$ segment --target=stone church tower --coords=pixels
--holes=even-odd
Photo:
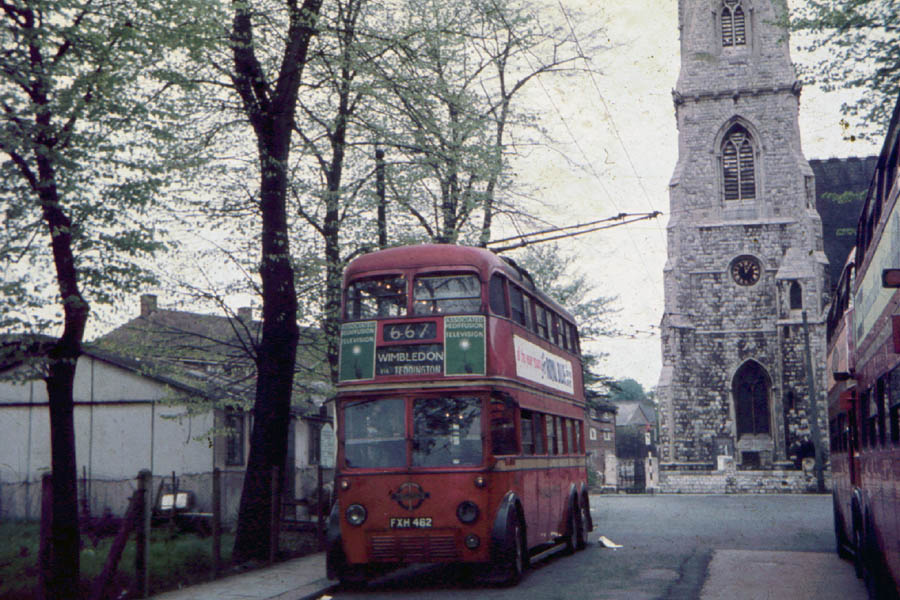
[[[670,183],[670,219],[667,232],[668,259],[664,273],[665,309],[661,324],[663,365],[658,392],[661,401],[660,432],[661,489],[710,492],[800,490],[810,483],[808,470],[804,478],[803,459],[814,456],[811,415],[817,412],[822,436],[827,435],[824,399],[825,309],[828,288],[820,218],[815,209],[813,173],[801,150],[798,122],[800,86],[790,59],[787,31],[776,23],[786,9],[785,0],[679,0],[681,72],[673,94],[679,135],[679,159]],[[816,406],[811,406],[806,365],[803,313],[808,319]]]

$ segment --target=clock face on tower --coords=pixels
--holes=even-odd
[[[761,267],[759,262],[755,257],[749,256],[741,256],[734,260],[731,266],[731,274],[734,280],[738,285],[747,286],[751,286],[758,282],[761,272]]]

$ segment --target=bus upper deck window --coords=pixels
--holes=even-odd
[[[489,298],[490,307],[492,312],[500,316],[508,316],[508,312],[506,304],[506,299],[504,290],[505,284],[504,278],[498,274],[494,274],[490,279]]]
[[[543,305],[535,303],[536,323],[536,329],[539,336],[545,339],[549,339],[549,332],[547,318],[547,311]]]
[[[477,275],[447,275],[445,276],[422,276],[416,278],[414,288],[414,314],[418,315],[433,314],[471,314],[480,312],[481,306],[481,286]]]
[[[518,287],[511,285],[509,289],[510,295],[510,306],[513,320],[522,325],[526,325],[524,301],[522,292]]]
[[[383,317],[402,316],[406,314],[407,294],[406,281],[403,277],[391,276],[355,281],[349,284],[347,288],[346,309],[348,319],[367,319],[377,317]]]

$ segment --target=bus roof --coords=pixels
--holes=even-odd
[[[501,257],[489,250],[482,248],[448,244],[423,244],[397,247],[376,251],[359,257],[350,262],[344,273],[344,284],[363,273],[397,271],[403,269],[422,269],[430,267],[471,266],[485,274],[495,271],[500,271],[532,293],[543,303],[551,307],[574,323],[572,315],[555,301],[535,287],[530,274],[510,260]]]

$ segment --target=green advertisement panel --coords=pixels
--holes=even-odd
[[[376,334],[376,321],[371,321],[346,323],[342,325],[341,334],[339,368],[339,381],[348,381],[370,379],[374,378]]]
[[[472,316],[448,316],[444,318],[445,358],[444,367],[445,375],[468,375],[473,374],[484,375],[486,370],[485,365],[485,317],[477,314]]]

